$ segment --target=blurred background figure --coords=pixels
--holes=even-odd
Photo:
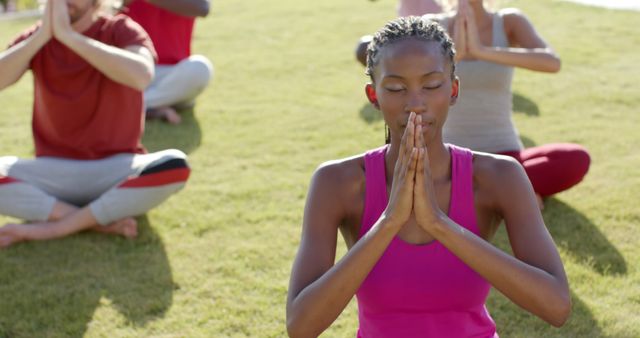
[[[543,208],[542,198],[568,189],[581,181],[589,169],[590,158],[585,148],[576,144],[562,143],[548,144],[525,149],[512,120],[512,83],[514,67],[540,72],[557,73],[561,67],[560,58],[538,33],[532,24],[520,10],[513,8],[495,10],[483,0],[458,0],[451,12],[424,16],[437,22],[447,29],[454,40],[456,51],[456,72],[460,79],[462,95],[455,105],[451,107],[447,121],[443,129],[443,138],[445,142],[484,152],[507,155],[517,159],[524,167]]]
[[[400,0],[397,7],[397,12],[399,17],[414,16],[421,16],[426,14],[442,12],[445,6],[440,0]],[[366,66],[366,52],[368,44],[372,39],[372,35],[366,35],[361,37],[356,47],[355,51],[357,60],[362,64]]]
[[[41,20],[16,37],[5,51],[0,52],[0,91],[15,84],[29,69],[33,76],[32,132],[36,158],[31,159],[0,155],[0,214],[24,220],[29,223],[8,223],[0,228],[0,249],[24,241],[47,240],[64,237],[80,231],[89,230],[132,238],[137,236],[137,222],[134,217],[146,213],[183,188],[190,174],[185,154],[173,148],[148,154],[141,142],[144,126],[143,91],[153,79],[155,52],[151,40],[141,27],[124,15],[111,16],[102,11],[102,0],[47,0]]]
[[[4,12],[5,13],[15,11],[16,7],[15,2],[15,0],[0,0],[0,12]]]
[[[172,124],[177,124],[182,122],[178,110],[193,108],[196,97],[206,88],[212,76],[213,68],[209,59],[201,55],[191,55],[191,44],[194,26],[196,17],[206,17],[209,13],[210,4],[208,0],[130,0],[124,2],[122,11],[143,27],[148,33],[152,40],[158,54],[154,80],[145,91],[145,102],[147,110],[147,118],[160,118]]]

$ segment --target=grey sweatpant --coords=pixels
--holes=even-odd
[[[0,157],[0,214],[31,221],[43,221],[48,219],[57,200],[79,207],[89,206],[99,224],[106,225],[123,218],[143,214],[161,203],[184,186],[189,174],[189,170],[184,152],[172,149],[148,154],[135,154],[125,153],[98,160],[74,160],[50,157],[40,157],[33,159],[20,159],[12,156]]]
[[[144,93],[144,100],[147,108],[155,108],[167,106],[187,106],[192,105],[195,99],[207,86],[213,74],[213,67],[210,61],[206,57],[198,55],[193,55],[188,58],[181,61],[175,65],[156,65],[154,79]]]

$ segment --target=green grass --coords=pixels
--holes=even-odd
[[[320,162],[358,153],[383,143],[383,125],[378,114],[365,106],[363,69],[353,59],[352,51],[359,36],[373,31],[394,16],[395,1],[327,1],[257,0],[214,2],[211,16],[198,22],[194,51],[210,56],[216,69],[214,80],[183,125],[176,128],[160,123],[148,123],[144,142],[151,151],[173,146],[187,151],[194,172],[186,189],[141,220],[141,238],[131,241],[92,234],[82,234],[51,242],[22,244],[0,252],[0,337],[245,337],[284,337],[285,301],[290,268],[299,240],[302,210],[310,175]],[[507,5],[522,8],[563,58],[563,71],[555,76],[518,70],[515,82],[515,120],[527,145],[564,141],[582,143],[591,151],[593,164],[583,184],[550,200],[543,215],[559,247],[570,280],[574,305],[572,317],[562,329],[555,329],[513,305],[496,291],[490,296],[489,307],[502,337],[639,337],[640,289],[640,241],[636,233],[639,224],[640,168],[640,113],[639,68],[640,13],[602,10],[549,0],[531,1],[509,1]],[[32,81],[29,75],[0,95],[0,154],[31,157],[30,116]],[[324,337],[354,337],[357,326],[356,306],[352,303]],[[0,45],[30,25],[33,21],[0,22]],[[503,230],[494,241],[502,248],[509,247]],[[0,216],[0,224],[14,220]],[[346,250],[339,240],[339,256]]]

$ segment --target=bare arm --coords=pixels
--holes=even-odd
[[[50,14],[51,10],[48,3],[45,8],[45,12],[42,19],[42,25],[35,33],[25,40],[0,53],[0,79],[0,90],[12,85],[21,78],[28,68],[31,60],[40,49],[51,39],[52,35],[50,21]]]
[[[137,45],[127,47],[123,49],[105,44],[87,37],[80,34],[74,34],[67,39],[63,43],[110,79],[114,81],[138,90],[142,91],[149,85],[153,78],[154,74],[154,63],[150,51],[145,47]]]
[[[351,300],[364,280],[385,250],[399,229],[386,219],[382,217],[366,235],[357,242],[338,263],[334,265],[338,224],[338,217],[335,194],[322,187],[326,182],[328,173],[323,173],[321,169],[315,176],[310,192],[305,212],[302,239],[292,270],[287,305],[287,329],[290,337],[314,337],[319,335],[334,322]]]
[[[85,36],[73,30],[70,21],[66,3],[62,1],[54,1],[52,5],[52,28],[54,37],[84,59],[110,79],[114,81],[138,90],[144,90],[154,77],[154,63],[150,51],[145,47],[136,45],[128,46],[124,49],[108,45]]]
[[[519,11],[514,10],[504,14],[504,21],[506,33],[509,38],[510,43],[510,47],[504,47],[482,46],[478,37],[473,15],[467,15],[468,45],[469,53],[474,57],[486,61],[537,71],[554,73],[559,71],[561,67],[561,62],[559,58],[555,53],[546,43],[537,32],[529,20]]]
[[[33,57],[47,42],[43,37],[43,35],[36,32],[25,40],[0,53],[0,75],[0,90],[2,90],[18,81],[28,69],[30,61]]]
[[[206,17],[209,13],[210,8],[210,4],[209,0],[146,0],[155,5],[164,9],[180,15],[191,17]]]
[[[366,277],[382,255],[393,238],[410,216],[413,180],[418,153],[413,148],[413,142],[406,142],[408,133],[405,132],[404,140],[396,166],[389,205],[378,221],[373,226],[348,252],[338,263],[334,265],[338,225],[345,214],[343,201],[339,193],[341,184],[335,177],[340,175],[338,167],[322,167],[314,174],[304,214],[302,239],[292,270],[287,302],[287,329],[290,337],[315,337],[322,333],[340,314],[352,298]],[[412,140],[414,135],[408,135]]]
[[[561,326],[568,318],[571,307],[569,287],[562,263],[554,243],[544,224],[535,199],[533,190],[523,169],[518,163],[512,160],[487,158],[476,158],[476,161],[492,161],[489,173],[481,174],[481,189],[490,189],[496,198],[496,202],[504,217],[510,241],[515,257],[509,255],[457,224],[440,212],[423,212],[419,219],[427,221],[421,223],[426,230],[497,289],[515,303],[555,326]],[[428,193],[417,199],[427,200]],[[419,182],[425,182],[416,177],[416,190]],[[439,215],[439,217],[427,217],[423,215]],[[422,169],[419,165],[417,172],[420,173]],[[421,213],[416,210],[416,218]],[[425,192],[432,188],[426,187]]]
[[[537,71],[544,72],[555,73],[559,71],[561,66],[560,60],[549,48],[533,48],[495,47],[483,47],[473,54],[479,59],[495,63]]]

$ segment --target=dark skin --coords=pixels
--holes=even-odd
[[[437,240],[516,304],[556,326],[562,325],[568,317],[571,305],[567,279],[559,256],[540,214],[534,193],[523,169],[514,161],[502,156],[474,153],[473,171],[474,197],[480,236],[470,233],[447,217],[445,210],[449,209],[451,180],[450,153],[442,141],[441,131],[450,105],[454,104],[458,93],[458,79],[451,79],[451,66],[436,43],[409,38],[384,47],[374,73],[374,82],[366,86],[367,96],[374,106],[381,110],[391,131],[391,143],[385,156],[386,175],[389,203],[380,218],[362,238],[357,238],[362,217],[365,195],[364,159],[362,155],[321,165],[312,180],[305,209],[301,242],[292,271],[287,303],[287,326],[290,337],[313,337],[322,333],[342,312],[394,237],[413,244],[423,244]],[[515,258],[506,254],[489,243],[500,221],[504,219]],[[336,244],[339,229],[350,249],[339,262],[335,263]]]

